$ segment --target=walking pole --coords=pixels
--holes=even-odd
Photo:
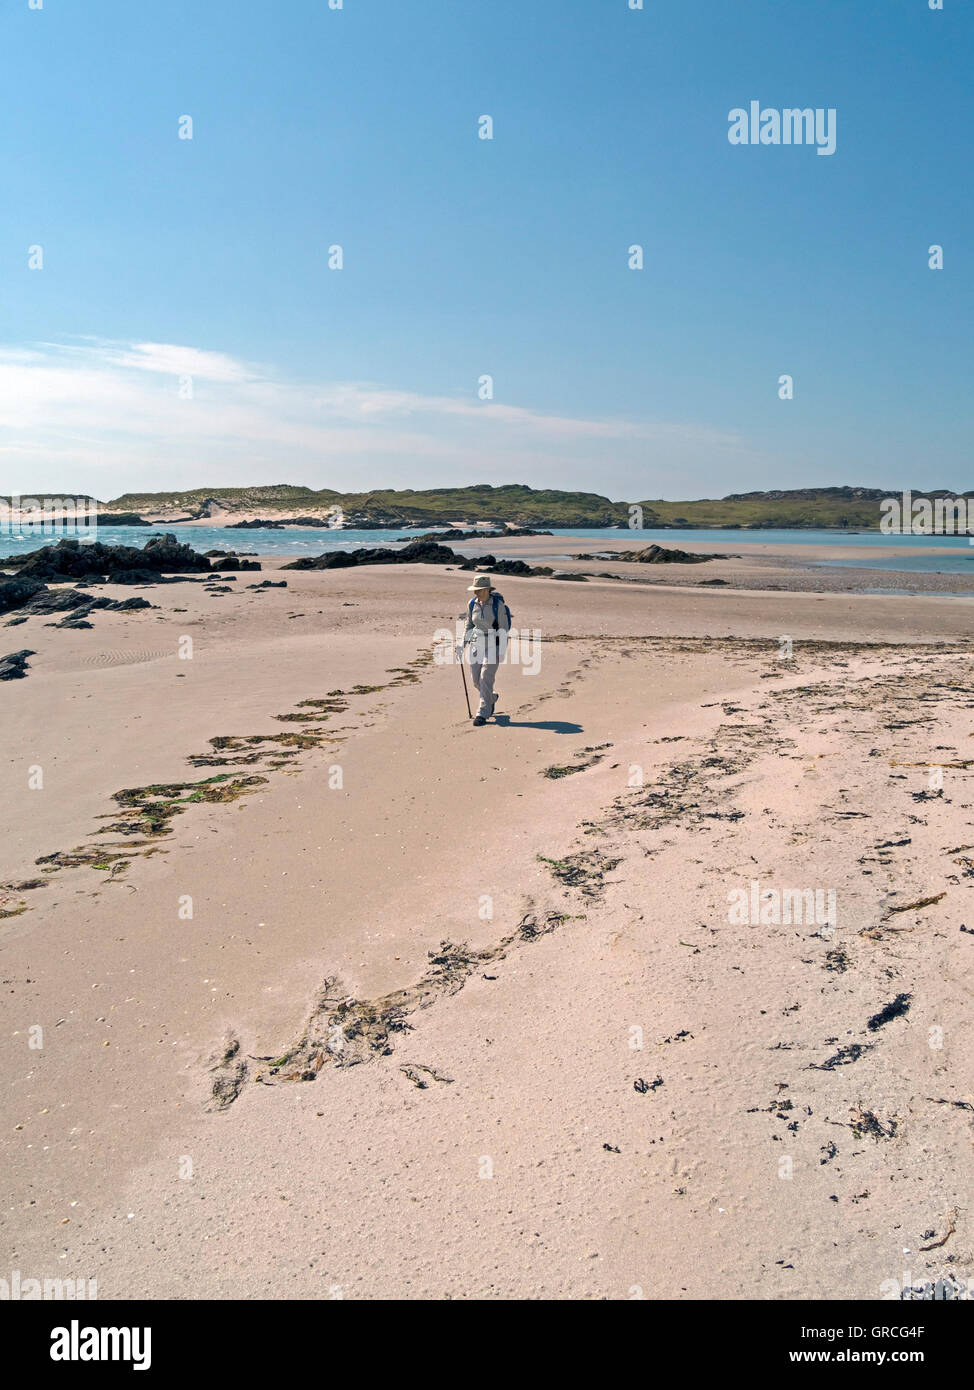
[[[467,710],[468,712],[468,718],[472,717],[464,667],[463,660],[463,650],[462,648],[459,657],[459,664],[460,664]]]

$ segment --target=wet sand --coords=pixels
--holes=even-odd
[[[715,557],[703,564],[645,564],[577,557],[646,548],[651,542],[628,539],[623,531],[618,541],[580,537],[516,537],[502,541],[453,543],[453,548],[467,557],[488,552],[500,558],[518,558],[527,562],[592,576],[606,573],[628,583],[707,588],[713,579],[737,589],[815,593],[974,594],[974,549],[969,550],[970,572],[940,573],[934,571],[882,570],[860,565],[833,563],[898,558],[921,559],[930,555],[928,548],[907,545],[871,546],[749,542],[741,538],[687,542],[676,532],[669,533],[659,544],[666,548]],[[968,552],[960,548],[961,559],[968,560]]]

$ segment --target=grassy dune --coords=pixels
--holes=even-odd
[[[340,506],[348,524],[364,521],[420,525],[481,522],[539,527],[628,526],[630,505],[595,493],[536,489],[519,484],[412,490],[383,489],[354,493],[283,484],[278,485],[157,492],[130,492],[101,503],[103,510],[148,515],[162,519],[201,518],[222,512],[283,517],[322,516]],[[832,528],[855,531],[879,529],[881,498],[896,495],[895,490],[838,487],[730,495],[724,498],[675,501],[654,498],[640,502],[645,527]],[[916,498],[956,495],[940,490],[913,493]]]

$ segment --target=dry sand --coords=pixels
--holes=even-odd
[[[100,1298],[884,1298],[905,1283],[974,1276],[970,1200],[974,1099],[969,1015],[974,954],[970,598],[796,592],[816,572],[782,564],[793,590],[712,589],[686,585],[503,579],[517,626],[542,633],[540,671],[502,670],[497,724],[471,728],[456,668],[432,660],[434,634],[461,613],[469,575],[421,566],[287,573],[288,589],[248,590],[281,563],[264,560],[264,575],[239,574],[225,595],[188,582],[140,589],[156,609],[94,615],[92,631],[56,630],[37,617],[9,632],[6,650],[34,648],[27,679],[4,685],[2,1049],[3,1264],[27,1277],[97,1278]],[[727,895],[750,886],[835,891],[836,923],[732,922]],[[146,797],[111,795],[154,785],[170,814],[139,816]]]

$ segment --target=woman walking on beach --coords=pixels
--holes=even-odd
[[[500,593],[494,590],[489,575],[476,575],[467,591],[473,595],[468,604],[466,629],[458,654],[462,661],[465,646],[471,645],[470,665],[474,687],[480,698],[477,713],[473,720],[474,726],[483,726],[493,714],[498,698],[493,689],[499,662],[503,660],[510,628],[511,614]]]

